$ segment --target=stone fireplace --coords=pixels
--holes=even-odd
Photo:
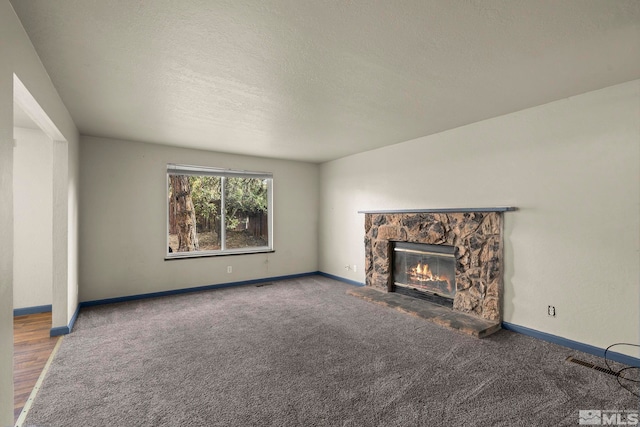
[[[364,211],[365,217],[365,254],[366,288],[375,289],[383,292],[421,298],[420,302],[411,302],[412,305],[423,304],[430,306],[435,302],[445,311],[443,315],[448,318],[455,313],[461,313],[462,323],[467,324],[475,318],[483,325],[489,325],[492,332],[499,329],[502,318],[503,232],[503,212],[515,210],[515,208],[485,208],[481,209],[451,209],[408,211]],[[404,273],[394,272],[399,268],[406,268]],[[458,321],[447,320],[447,327]],[[486,330],[476,336],[487,335]],[[437,301],[428,301],[434,295]]]

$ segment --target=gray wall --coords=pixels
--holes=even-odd
[[[321,166],[320,251],[320,270],[364,283],[364,217],[357,210],[515,206],[520,210],[505,214],[505,321],[603,348],[615,342],[637,342],[639,334],[640,216],[640,81],[633,81],[433,135],[326,163]],[[557,317],[547,317],[547,305],[556,305]],[[639,351],[619,348],[621,352],[637,356]],[[357,271],[344,269],[348,264],[357,264]]]
[[[81,150],[80,284],[80,300],[85,301],[223,283],[317,271],[317,258],[319,166],[314,164],[234,155],[126,141],[89,137],[82,137]],[[166,163],[173,163],[272,172],[274,177],[274,253],[225,256],[165,261],[167,208],[166,193]],[[228,265],[233,266],[233,274],[225,272]]]

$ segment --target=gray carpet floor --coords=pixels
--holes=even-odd
[[[439,327],[431,323],[345,294],[351,286],[316,275],[299,279],[276,282],[267,286],[246,286],[81,309],[73,334],[65,337],[24,425],[45,427],[62,426],[508,426],[544,426],[577,425],[579,409],[638,409],[638,399],[619,387],[614,377],[564,360],[571,355],[600,365],[604,360],[506,330],[481,340]]]

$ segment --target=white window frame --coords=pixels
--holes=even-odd
[[[207,257],[213,256],[247,254],[273,252],[273,174],[269,172],[258,172],[189,165],[185,165],[169,163],[166,169],[165,196],[166,206],[165,235],[166,239],[165,250],[165,259],[173,259]],[[220,177],[222,180],[221,188],[222,188],[220,213],[221,225],[220,236],[221,246],[221,250],[211,250],[187,252],[168,252],[169,244],[169,175],[211,176]],[[244,248],[236,248],[230,249],[226,248],[225,203],[225,189],[224,180],[230,177],[265,179],[267,180],[267,204],[268,246]]]

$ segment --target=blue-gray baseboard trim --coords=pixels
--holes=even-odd
[[[235,282],[180,289],[143,294],[89,301],[80,302],[72,318],[67,326],[57,327],[51,328],[50,333],[51,337],[69,334],[72,330],[81,308],[143,299],[159,297],[186,293],[225,288],[229,287],[256,284],[279,280],[293,279],[303,277],[317,275],[318,271],[298,274],[289,275]]]
[[[67,326],[59,327],[55,327],[51,328],[50,333],[50,337],[52,337],[69,334],[72,330],[79,313],[80,305],[78,305],[72,317]]]
[[[50,329],[50,337],[65,335],[70,333],[70,329],[69,326],[65,326],[61,327],[54,327]]]
[[[334,280],[340,281],[348,284],[361,287],[366,285],[363,283],[352,280],[344,278],[324,272],[319,271],[315,274],[325,277],[330,278]]]
[[[30,307],[20,308],[13,309],[13,317],[18,316],[32,314],[44,313],[52,311],[52,305],[50,304],[48,305],[34,306]]]
[[[502,322],[502,328],[539,339],[566,347],[603,358],[605,355],[605,350],[601,348],[575,341],[525,327],[506,322]],[[630,356],[609,350],[606,355],[607,359],[631,366],[640,367],[640,359]]]
[[[195,292],[225,288],[230,287],[250,285],[274,281],[292,279],[316,275],[319,273],[317,272],[304,273],[282,276],[273,277],[226,283],[179,289],[157,292],[119,297],[110,298],[98,300],[80,302],[79,308],[130,301],[167,296]]]

